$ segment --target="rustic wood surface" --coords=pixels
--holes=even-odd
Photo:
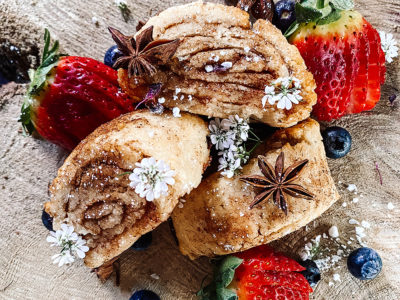
[[[65,152],[47,142],[22,136],[17,120],[26,86],[10,83],[0,88],[0,299],[128,299],[135,289],[149,288],[160,294],[162,299],[195,299],[194,294],[204,277],[212,269],[207,259],[201,259],[193,262],[180,255],[166,223],[155,230],[152,245],[146,252],[127,251],[121,257],[121,287],[116,287],[112,279],[102,285],[89,269],[80,264],[59,268],[50,263],[53,251],[46,242],[47,231],[43,226],[40,218],[43,204],[48,198],[47,188],[66,156]],[[400,299],[400,99],[392,107],[387,99],[394,93],[400,98],[400,60],[396,59],[388,68],[387,79],[379,105],[371,112],[344,118],[336,123],[348,129],[352,134],[354,145],[349,155],[342,159],[329,162],[335,180],[338,184],[342,199],[315,222],[275,243],[276,247],[296,257],[297,250],[304,246],[304,238],[312,238],[324,232],[332,225],[338,226],[341,240],[345,242],[354,236],[354,226],[347,223],[350,218],[368,221],[372,226],[367,231],[366,243],[378,251],[383,259],[384,269],[377,279],[369,282],[362,282],[351,277],[345,268],[345,259],[339,262],[338,267],[324,274],[313,295],[313,299]],[[41,45],[44,27],[48,27],[54,37],[60,40],[64,52],[75,55],[88,56],[101,60],[106,49],[113,44],[105,27],[109,25],[122,29],[125,33],[134,32],[137,20],[144,20],[169,6],[190,1],[134,0],[127,1],[132,13],[129,21],[125,23],[113,0],[0,0],[0,55],[12,55],[13,45],[30,58],[37,56],[37,44]],[[400,42],[400,0],[366,0],[357,2],[357,7],[373,25],[382,30],[393,33]],[[346,189],[346,184],[357,184],[359,203],[351,202],[355,196]],[[329,287],[333,273],[338,273],[342,280]],[[375,163],[378,165],[384,182],[380,185]],[[386,207],[390,201],[396,206],[392,211]],[[355,241],[348,248],[358,247]],[[92,22],[93,17],[98,19],[97,25]],[[151,274],[157,274],[159,279],[152,278]]]

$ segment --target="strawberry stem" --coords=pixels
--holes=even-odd
[[[324,8],[325,4],[324,2],[326,1],[322,0],[317,0],[317,1],[316,5],[317,9],[321,9]]]

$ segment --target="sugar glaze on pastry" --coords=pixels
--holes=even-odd
[[[209,162],[209,151],[206,138],[208,131],[206,123],[198,117],[185,113],[179,118],[175,118],[169,111],[159,115],[146,111],[137,111],[120,117],[100,127],[79,144],[66,160],[63,166],[59,169],[57,178],[53,182],[50,189],[52,200],[45,205],[46,211],[54,217],[54,228],[58,229],[63,222],[73,226],[76,232],[84,237],[90,249],[85,258],[85,265],[94,268],[99,266],[128,249],[141,235],[152,230],[168,218],[181,197],[188,193],[200,183],[203,172]],[[122,175],[126,172],[132,172],[136,163],[147,157],[151,157],[164,162],[175,172],[173,184],[168,186],[167,194],[151,201],[139,196],[130,185],[129,175]]]
[[[333,204],[339,197],[327,163],[318,122],[308,119],[291,128],[279,130],[256,149],[252,159],[243,168],[242,173],[230,178],[224,177],[218,172],[211,175],[203,180],[201,184],[186,197],[183,207],[174,209],[172,217],[181,252],[193,259],[202,256],[214,256],[243,251],[253,247],[271,242],[304,226],[319,216]],[[289,166],[299,160],[308,159],[309,161],[297,183],[305,188],[315,195],[314,200],[309,200],[288,196],[288,215],[278,209],[272,200],[261,202],[251,209],[250,206],[256,194],[256,190],[251,186],[241,181],[239,177],[257,174],[262,175],[257,163],[257,155],[266,156],[268,162],[273,165],[281,151],[285,156],[285,164]]]
[[[280,31],[268,21],[260,20],[251,25],[248,13],[234,7],[211,3],[194,2],[186,5],[171,7],[150,19],[139,33],[150,26],[154,26],[153,39],[180,39],[180,45],[164,71],[160,71],[151,79],[154,83],[159,82],[164,84],[160,97],[165,98],[165,107],[177,107],[181,110],[212,117],[226,117],[236,114],[246,119],[259,121],[274,127],[290,127],[309,117],[312,107],[316,103],[315,84],[312,74],[307,71],[305,64],[296,47],[289,44]],[[262,99],[265,95],[265,87],[278,79],[292,76],[300,80],[302,88],[300,94],[303,99],[289,110],[282,109],[268,103],[263,108]],[[127,77],[127,70],[119,69],[119,83],[126,92],[134,96],[136,86],[135,79]]]

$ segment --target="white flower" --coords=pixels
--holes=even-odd
[[[59,267],[63,266],[65,264],[70,264],[74,262],[75,260],[73,256],[71,255],[70,251],[62,251],[61,253],[55,254],[52,258],[54,264],[58,264]]]
[[[127,4],[126,0],[116,0],[114,1],[115,3],[118,7],[121,6],[126,6]]]
[[[175,117],[181,117],[180,110],[178,107],[174,107],[172,110],[174,118]]]
[[[206,65],[205,67],[205,71],[208,72],[208,73],[213,71],[214,69],[212,65]]]
[[[85,253],[90,249],[86,245],[86,241],[79,236],[74,231],[74,227],[66,224],[62,224],[60,230],[50,232],[50,236],[47,237],[47,242],[51,243],[51,246],[57,246],[61,248],[60,252],[52,257],[53,263],[60,266],[74,262],[76,254],[80,258],[85,258]]]
[[[250,127],[246,121],[245,122],[243,118],[241,118],[237,115],[233,116],[234,115],[229,116],[229,119],[225,119],[221,122],[225,124],[225,126],[229,126],[230,130],[235,133],[236,137],[241,139],[242,141],[246,141],[248,137],[248,133],[250,129]]]
[[[176,182],[173,177],[175,173],[165,162],[161,160],[157,161],[152,157],[148,158],[143,158],[140,163],[136,163],[136,167],[133,172],[129,177],[131,182],[130,187],[135,189],[135,191],[140,197],[144,198],[148,201],[153,201],[154,199],[158,199],[161,195],[166,195],[168,190],[168,185],[172,185]]]
[[[277,80],[273,81],[271,85],[265,87],[265,95],[262,99],[262,103],[263,107],[265,107],[267,100],[269,104],[273,105],[278,101],[277,107],[280,109],[285,109],[290,110],[292,107],[292,103],[297,104],[303,99],[300,93],[301,88],[301,84],[300,80],[294,77],[286,77],[282,78],[278,78]]]
[[[393,60],[393,58],[397,57],[399,48],[395,45],[397,45],[397,40],[393,39],[393,35],[391,33],[387,33],[383,31],[380,31],[379,33],[381,41],[381,45],[382,49],[385,53],[385,59],[387,63],[391,63]]]
[[[223,62],[222,64],[221,62],[221,66],[227,69],[230,69],[232,66],[232,62]]]
[[[209,129],[211,133],[210,136],[211,143],[215,146],[217,150],[222,150],[230,147],[234,142],[234,133],[229,130],[229,124],[225,121],[226,119],[222,120],[222,123],[219,118],[215,118],[217,119],[211,120],[209,125]]]
[[[223,170],[221,174],[229,178],[233,177],[238,170],[242,168],[241,166],[247,162],[249,158],[249,154],[243,146],[238,146],[232,145],[229,149],[225,149],[225,150],[218,153],[221,157],[219,158],[219,162],[218,171]]]

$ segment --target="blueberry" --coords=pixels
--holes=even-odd
[[[281,0],[275,4],[275,11],[273,20],[273,24],[278,28],[284,33],[296,19],[295,10],[295,0]]]
[[[107,50],[104,57],[104,64],[108,66],[113,67],[113,66],[115,62],[122,54],[120,50],[118,49],[116,45],[114,45]]]
[[[349,256],[347,260],[347,265],[350,272],[353,276],[361,280],[367,280],[374,279],[380,272],[382,268],[382,261],[378,253],[374,250],[366,247],[362,247],[352,252]]]
[[[152,241],[152,232],[148,232],[139,238],[131,247],[133,250],[140,251],[145,250],[151,245]]]
[[[324,144],[327,157],[336,159],[343,157],[350,151],[352,143],[352,139],[350,133],[345,129],[340,127],[334,126],[336,127],[330,127],[325,130],[322,134],[323,138],[323,142]]]
[[[311,287],[315,287],[318,282],[321,278],[320,270],[319,269],[315,262],[309,259],[300,262],[301,265],[307,269],[299,273],[303,274],[309,283]]]
[[[53,231],[53,219],[44,209],[42,212],[42,220],[43,224],[49,231]]]
[[[157,294],[152,291],[148,290],[140,290],[138,291],[137,291],[131,296],[129,300],[160,300],[160,298]]]

